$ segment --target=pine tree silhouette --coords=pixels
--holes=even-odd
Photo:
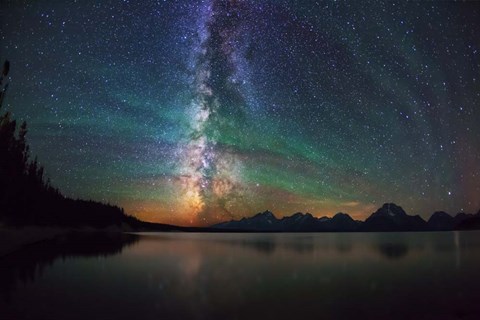
[[[20,126],[17,134],[17,123],[11,116],[11,112],[5,112],[0,118],[0,221],[10,225],[39,225],[82,226],[105,227],[112,224],[119,225],[124,222],[133,225],[140,223],[136,218],[126,215],[121,208],[93,201],[75,200],[63,196],[59,190],[51,186],[50,180],[45,181],[44,170],[35,156],[34,161],[30,161],[29,147],[26,140],[27,131],[27,123],[23,122]],[[5,61],[0,80],[0,109],[5,99],[6,94],[5,83],[11,65]]]

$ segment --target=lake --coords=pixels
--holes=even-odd
[[[464,232],[386,233],[296,233],[241,234],[213,233],[75,234],[53,241],[35,245],[0,260],[0,319],[299,319],[303,318],[332,319],[480,319],[480,231]]]

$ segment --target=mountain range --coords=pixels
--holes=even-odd
[[[461,212],[454,216],[442,211],[434,212],[428,221],[426,221],[418,215],[409,215],[399,206],[393,203],[386,203],[372,214],[364,221],[353,220],[347,213],[338,213],[332,217],[324,217],[316,218],[309,213],[305,213],[298,212],[292,215],[278,219],[271,211],[266,211],[247,218],[243,218],[240,220],[233,220],[213,225],[212,228],[216,230],[233,231],[244,231],[261,232],[265,231],[276,232],[348,232],[357,231],[362,232],[385,231],[440,231],[474,229],[480,229],[480,211],[476,214],[469,214]]]

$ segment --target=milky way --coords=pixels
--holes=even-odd
[[[480,46],[479,3],[363,1],[269,1],[169,0],[163,1],[37,1],[33,2],[3,1],[1,8],[1,58],[11,60],[11,81],[5,107],[18,119],[28,121],[31,152],[38,156],[53,184],[69,196],[93,199],[117,204],[144,220],[187,225],[207,225],[269,209],[280,217],[300,211],[322,216],[344,211],[361,220],[384,202],[395,202],[411,213],[428,218],[434,210],[476,212],[480,207]]]
[[[188,206],[186,211],[192,223],[198,218],[207,222],[212,215],[218,220],[224,220],[233,216],[228,208],[229,202],[241,193],[239,165],[239,158],[217,145],[221,131],[213,128],[219,123],[229,121],[222,114],[222,109],[228,109],[228,104],[233,104],[229,97],[236,96],[241,99],[241,95],[236,85],[236,68],[235,57],[238,53],[234,46],[242,28],[238,25],[242,13],[241,9],[242,5],[234,2],[226,2],[216,1],[212,3],[206,3],[200,18],[198,26],[198,43],[194,51],[193,60],[194,70],[193,85],[194,95],[188,113],[190,124],[187,142],[179,145],[182,156],[180,170],[184,196],[181,201]]]

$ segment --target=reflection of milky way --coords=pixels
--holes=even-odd
[[[214,1],[214,3],[207,5],[199,26],[199,41],[195,49],[194,91],[194,96],[188,111],[190,122],[190,130],[187,143],[182,145],[181,180],[184,191],[184,200],[191,209],[191,222],[199,218],[206,222],[211,215],[216,215],[215,220],[224,219],[231,217],[228,207],[229,199],[235,196],[239,190],[233,187],[238,186],[240,177],[239,170],[239,158],[225,150],[221,150],[217,144],[218,135],[222,133],[211,129],[218,122],[225,121],[218,111],[229,101],[217,93],[226,86],[230,86],[228,94],[239,95],[236,91],[233,79],[235,74],[236,67],[234,57],[236,53],[233,44],[238,33],[239,25],[234,22],[236,16],[240,15],[239,6],[236,1]],[[222,70],[223,75],[214,71]],[[212,64],[222,64],[216,66]]]

